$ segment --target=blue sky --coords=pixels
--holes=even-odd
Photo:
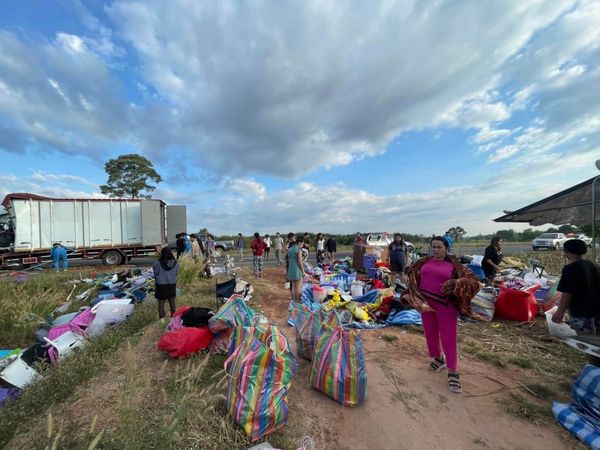
[[[44,2],[12,1],[5,3],[0,23],[0,194],[25,191],[55,197],[100,197],[98,186],[106,181],[103,162],[124,153],[140,153],[152,160],[163,179],[154,196],[171,204],[187,204],[189,232],[205,226],[217,234],[301,230],[335,232],[382,230],[429,234],[460,224],[469,234],[488,233],[507,226],[490,221],[506,209],[513,210],[596,175],[595,163],[600,151],[600,1],[472,1],[302,2],[108,1],[61,0]]]

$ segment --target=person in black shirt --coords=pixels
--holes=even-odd
[[[388,245],[388,261],[390,265],[392,276],[395,279],[399,277],[403,278],[404,271],[408,258],[408,247],[400,234],[396,233],[394,236],[394,240]]]
[[[503,241],[500,236],[494,236],[491,240],[490,244],[485,250],[484,257],[482,261],[482,268],[486,278],[490,283],[494,279],[496,275],[499,270],[499,266],[502,260],[502,251],[501,249]]]
[[[572,320],[570,324],[576,328],[581,328],[578,324],[590,329],[595,334],[599,323],[600,311],[600,268],[589,260],[583,259],[583,255],[587,252],[587,246],[584,241],[577,239],[571,239],[566,241],[563,247],[565,256],[570,262],[563,267],[562,274],[557,289],[561,294],[560,304],[557,311],[551,319],[558,324],[563,321],[565,313],[568,309]]]
[[[332,235],[327,241],[325,246],[327,253],[328,261],[332,263],[335,259],[335,254],[337,250],[336,240],[336,236]]]
[[[182,254],[185,253],[185,241],[184,239],[185,233],[180,233],[176,235],[177,240],[176,241],[176,249],[177,259],[179,259]]]

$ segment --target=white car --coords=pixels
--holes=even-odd
[[[578,235],[571,235],[567,236],[567,240],[574,239],[578,239],[584,241],[588,247],[591,247],[592,243],[592,238],[587,236],[584,234],[580,234]]]
[[[366,245],[386,247],[393,241],[393,235],[385,233],[378,233],[376,234],[372,234],[368,235],[366,241]],[[409,252],[414,252],[414,246],[410,242],[406,241],[405,242],[407,245]]]
[[[549,250],[560,250],[564,244],[567,239],[563,233],[543,233],[542,235],[532,241],[532,250],[536,251],[542,248],[545,248]]]

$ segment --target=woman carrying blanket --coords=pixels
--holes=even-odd
[[[448,254],[448,243],[444,237],[435,236],[430,240],[432,255],[420,259],[407,270],[409,281],[409,289],[404,298],[411,306],[421,312],[424,331],[429,354],[433,359],[429,366],[434,373],[448,367],[448,386],[450,391],[458,394],[462,392],[462,387],[459,379],[458,366],[457,337],[457,326],[458,314],[470,315],[470,303],[480,289],[480,284],[475,275],[468,269],[460,264],[457,259]]]

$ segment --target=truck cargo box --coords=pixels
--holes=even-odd
[[[142,246],[146,247],[163,244],[166,239],[165,221],[166,206],[161,200],[129,199],[59,199],[47,198],[30,194],[10,194],[4,200],[3,205],[6,209],[14,227],[14,252],[28,252],[50,249],[55,241],[73,249],[84,248],[100,248]]]

